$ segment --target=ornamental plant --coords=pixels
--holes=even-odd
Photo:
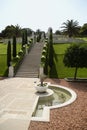
[[[63,61],[65,65],[65,66],[73,68],[75,68],[74,78],[76,81],[77,73],[78,68],[80,68],[87,67],[87,47],[78,45],[79,44],[75,44],[73,45],[72,45],[66,50]]]

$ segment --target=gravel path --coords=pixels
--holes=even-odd
[[[29,128],[29,130],[87,130],[87,83],[83,83],[69,82],[64,81],[66,80],[60,79],[46,79],[46,81],[49,81],[54,84],[59,84],[70,88],[76,92],[78,97],[77,96],[77,100],[73,103],[65,107],[56,109],[52,109],[50,112],[50,122],[44,123],[46,122],[39,122],[31,121]]]

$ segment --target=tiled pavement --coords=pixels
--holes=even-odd
[[[32,114],[32,113],[34,110],[35,102],[38,97],[35,95],[34,82],[37,81],[38,83],[39,79],[37,78],[6,78],[8,79],[0,80],[0,130],[27,130],[29,126],[30,121]]]

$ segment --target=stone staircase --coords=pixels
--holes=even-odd
[[[28,55],[26,55],[22,63],[15,76],[15,77],[19,77],[32,78],[38,78],[39,70],[40,63],[42,51],[44,43],[35,43]]]

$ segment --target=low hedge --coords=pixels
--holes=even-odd
[[[14,75],[15,75],[23,60],[26,52],[26,50],[25,46],[26,48],[25,44],[20,51],[19,51],[17,56],[14,58],[12,62],[13,62],[14,70]],[[33,43],[32,39],[29,41],[31,41],[29,45],[27,45],[28,52],[29,54],[29,52],[32,47],[32,43]]]
[[[20,51],[16,57],[14,58],[12,62],[14,67],[14,75],[15,75],[18,69],[22,62],[24,58],[25,52],[25,50],[22,51],[24,52]]]

